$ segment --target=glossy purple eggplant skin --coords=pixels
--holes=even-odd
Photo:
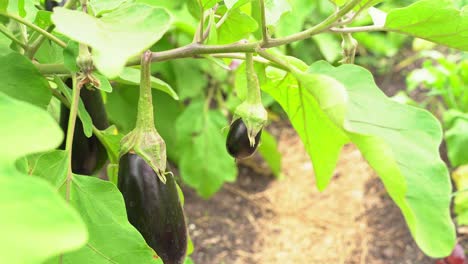
[[[118,181],[118,187],[124,198],[129,222],[140,232],[150,247],[152,247],[165,264],[183,264],[187,249],[187,230],[182,206],[179,199],[177,187],[174,179],[172,175],[166,175],[166,184],[162,183],[152,168],[137,154],[128,153],[120,158]]]
[[[254,153],[258,146],[260,140],[261,134],[261,129],[255,137],[255,142],[254,146],[251,146],[248,136],[247,128],[241,118],[234,121],[231,125],[228,134],[226,142],[226,147],[229,154],[233,157],[237,159],[241,159],[246,158],[250,156]]]

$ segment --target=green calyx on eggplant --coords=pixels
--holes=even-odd
[[[120,158],[118,178],[118,187],[124,198],[129,222],[140,232],[149,246],[154,249],[157,254],[163,260],[164,264],[183,264],[187,249],[187,230],[182,206],[178,194],[176,183],[172,174],[166,174],[166,183],[162,182],[153,169],[143,158],[136,154],[132,153],[127,153]]]
[[[92,175],[102,168],[107,159],[107,153],[105,148],[95,135],[93,135],[89,138],[85,137],[83,126],[80,120],[76,119],[72,150],[72,172],[83,175]],[[90,90],[83,87],[80,92],[80,97],[86,109],[90,116],[95,127],[101,130],[106,129],[109,125],[108,119],[102,97],[99,91],[95,90]],[[67,133],[70,110],[63,104],[61,106],[60,124],[66,136]],[[66,79],[65,83],[68,87],[72,87],[71,79]],[[60,148],[65,149],[65,138]]]
[[[138,105],[136,125],[134,129],[122,138],[119,154],[120,158],[127,153],[132,152],[137,154],[142,158],[152,167],[156,174],[163,183],[165,183],[166,167],[167,158],[166,151],[166,146],[163,139],[155,128],[152,98],[151,77],[151,64],[152,52],[149,50],[143,53],[141,61],[140,91]]]
[[[231,125],[228,134],[226,144],[227,149],[229,154],[233,157],[237,159],[241,159],[246,158],[250,156],[254,153],[258,146],[260,140],[262,129],[257,133],[255,137],[254,145],[251,145],[248,134],[248,131],[246,126],[241,118],[237,118]]]

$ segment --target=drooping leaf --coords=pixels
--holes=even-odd
[[[0,92],[2,92],[13,98],[30,103],[45,109],[50,101],[52,95],[47,81],[40,73],[34,65],[24,56],[18,53],[10,53],[0,58]]]
[[[80,249],[63,255],[62,261],[72,263],[103,263],[107,262],[114,263],[129,263],[133,261],[140,263],[155,263],[153,250],[147,246],[143,238],[138,232],[128,221],[122,196],[114,184],[93,177],[74,175],[70,184],[65,184],[67,169],[66,165],[68,161],[66,151],[56,150],[28,157],[29,174],[48,180],[65,197],[70,196],[70,203],[80,214],[86,224],[89,234],[89,239],[86,245]],[[58,263],[58,256],[50,259],[47,263]]]
[[[128,222],[123,197],[115,185],[111,183],[94,177],[74,175],[70,188],[70,203],[81,215],[88,228],[89,236],[88,243],[80,249],[63,255],[62,261],[66,263],[150,263],[155,264],[160,262],[155,259],[155,253],[147,244],[139,232]],[[58,257],[50,260],[46,263],[57,263]],[[66,186],[62,186],[61,191],[64,194]]]
[[[323,189],[329,181],[340,150],[343,144],[351,141],[358,146],[364,156],[379,175],[391,197],[400,208],[416,242],[425,253],[433,257],[442,257],[450,254],[455,242],[454,227],[450,217],[450,196],[451,188],[447,169],[439,157],[438,148],[442,136],[440,124],[431,114],[426,111],[409,106],[399,104],[387,98],[376,86],[370,73],[361,67],[350,65],[345,65],[335,68],[323,61],[312,65],[307,72],[295,71],[294,76],[299,81],[295,84],[290,80],[288,86],[279,86],[275,89],[267,87],[268,91],[278,100],[288,114],[306,147],[312,160],[319,188]]]
[[[14,165],[16,159],[27,154],[48,150],[58,146],[63,138],[63,134],[59,126],[45,110],[27,103],[13,99],[0,92],[0,112],[9,114],[0,115],[0,143],[2,147],[0,154],[0,209],[5,217],[0,217],[0,231],[2,235],[0,239],[0,263],[40,263],[53,256],[81,247],[87,241],[87,233],[86,228],[76,211],[71,208],[49,184],[39,178],[31,177],[19,172]]]
[[[106,76],[110,78],[114,78],[118,76],[123,69],[127,60],[133,56],[137,55],[159,40],[169,28],[171,23],[171,18],[166,9],[162,8],[151,7],[143,4],[129,4],[105,14],[100,18],[95,18],[82,12],[70,10],[63,8],[55,8],[52,17],[58,31],[76,41],[84,43],[93,48],[93,60],[98,70]]]
[[[176,131],[178,138],[177,146],[181,154],[179,164],[180,173],[185,183],[195,189],[200,196],[207,198],[214,194],[221,187],[224,182],[231,182],[235,180],[237,173],[237,168],[232,157],[230,157],[225,148],[225,138],[220,130],[227,125],[227,121],[221,113],[213,110],[204,113],[204,102],[197,101],[190,104],[176,121]]]
[[[421,0],[407,7],[393,10],[388,13],[385,26],[389,30],[414,36],[420,38],[465,51],[468,51],[468,11],[467,6],[458,11],[454,6],[453,1],[447,0]]]

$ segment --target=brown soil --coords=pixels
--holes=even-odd
[[[202,200],[191,190],[184,188],[187,214],[190,234],[194,242],[195,250],[191,257],[198,264],[254,264],[345,263],[360,264],[364,263],[379,264],[429,264],[435,262],[424,256],[413,241],[399,210],[390,199],[378,178],[362,157],[359,151],[352,145],[345,146],[331,183],[323,193],[316,190],[312,165],[298,137],[288,124],[274,126],[272,132],[279,138],[279,148],[283,156],[283,180],[275,180],[268,176],[259,174],[244,165],[240,166],[240,175],[234,184],[227,184],[210,200]]]

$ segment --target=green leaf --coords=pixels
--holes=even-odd
[[[80,70],[76,62],[79,52],[79,43],[70,40],[67,44],[67,48],[63,49],[63,53],[64,63],[65,67],[73,73],[77,73]]]
[[[281,19],[276,28],[275,33],[276,37],[284,37],[298,32],[302,30],[304,23],[311,13],[312,11],[310,7],[316,5],[316,2],[311,0],[291,0],[290,3],[292,7],[292,11],[284,14]]]
[[[278,150],[277,146],[277,142],[275,138],[269,133],[264,129],[261,136],[261,141],[258,150],[260,154],[267,163],[271,169],[273,173],[277,178],[281,176],[281,159],[282,157]]]
[[[89,2],[89,6],[92,10],[95,16],[99,17],[100,16],[104,13],[117,9],[119,6],[128,1],[126,0],[90,0]]]
[[[457,191],[456,195],[454,199],[454,210],[456,215],[457,215],[456,219],[459,225],[468,225],[468,165],[465,165],[458,168],[452,173],[452,177],[456,187]]]
[[[265,0],[264,5],[265,3],[265,15],[266,25],[269,26],[273,26],[277,24],[283,14],[291,11],[291,7],[288,2],[287,0]]]
[[[47,81],[27,58],[17,53],[11,53],[0,58],[0,91],[16,99],[31,103],[44,109],[47,107],[52,95]],[[7,111],[3,113],[9,113]]]
[[[195,189],[199,195],[205,198],[209,197],[219,190],[224,182],[230,182],[234,181],[237,175],[237,168],[232,157],[230,157],[225,148],[225,139],[220,130],[227,125],[227,121],[223,115],[218,111],[212,110],[204,113],[204,104],[201,100],[190,104],[176,121],[176,131],[178,138],[177,146],[181,153],[179,164],[180,173],[185,183]]]
[[[62,63],[64,62],[63,51],[64,53],[63,49],[54,42],[50,41],[51,40],[46,39],[41,45],[36,53],[34,57],[38,62],[43,63],[52,63],[50,64]]]
[[[4,56],[14,51],[10,48],[10,46],[12,43],[12,41],[7,37],[3,34],[0,34],[0,57]],[[1,28],[3,26],[1,25],[0,25]]]
[[[86,227],[78,214],[67,204],[51,186],[42,180],[24,175],[12,170],[10,171],[0,168],[0,209],[5,216],[0,219],[0,231],[2,235],[0,242],[2,246],[0,250],[0,263],[41,263],[51,257],[67,251],[74,250],[84,245],[87,239]]]
[[[114,184],[93,177],[74,175],[70,187],[64,184],[67,172],[66,166],[68,162],[66,151],[56,150],[28,157],[30,174],[46,179],[65,196],[69,187],[70,204],[81,214],[89,232],[89,240],[85,247],[63,255],[63,262],[68,263],[130,263],[134,261],[138,263],[155,263],[153,250],[147,246],[143,238],[138,232],[128,221],[122,196]],[[51,259],[46,263],[58,263],[58,257]]]
[[[105,92],[110,93],[112,92],[112,87],[108,79],[104,76],[96,72],[95,71],[92,75],[98,79],[100,84],[100,86],[94,88],[101,90]]]
[[[2,147],[0,154],[0,164],[4,161],[13,163],[16,159],[27,154],[46,150],[57,146],[62,142],[63,134],[57,123],[46,111],[37,107],[24,102],[13,99],[0,91],[0,112],[3,113],[0,117],[0,136],[0,144]]]
[[[27,174],[36,176],[40,177],[52,184],[57,189],[64,184],[64,176],[67,172],[69,159],[66,151],[62,150],[54,150],[52,151],[36,154],[31,155],[27,157],[27,165],[28,163]]]
[[[310,66],[309,72],[328,75],[302,74],[297,75],[301,85],[314,95],[319,104],[322,111],[356,144],[370,164],[378,173],[391,197],[400,208],[411,232],[416,242],[425,253],[432,257],[441,257],[449,255],[455,243],[455,230],[450,215],[451,186],[447,168],[440,158],[438,149],[442,136],[440,124],[435,117],[425,110],[397,103],[387,98],[375,84],[371,74],[363,68],[353,65],[345,65],[335,68],[323,61]],[[342,96],[337,96],[339,90]]]
[[[230,9],[234,8],[238,8],[252,1],[253,0],[224,0],[224,2],[227,8]]]
[[[468,164],[468,154],[467,150],[468,142],[468,114],[463,113],[455,110],[450,110],[444,114],[444,126],[446,130],[445,135],[447,146],[447,151],[448,157],[452,166],[456,167],[464,164]]]
[[[123,136],[122,134],[118,134],[117,131],[116,127],[113,125],[106,129],[98,132],[96,135],[99,140],[104,146],[106,149],[110,162],[111,163],[118,164],[119,162],[119,156],[120,142]]]
[[[449,255],[455,243],[454,227],[450,217],[450,196],[451,188],[447,169],[439,156],[438,147],[442,138],[441,128],[437,120],[427,111],[394,102],[386,97],[375,84],[371,74],[363,68],[353,65],[345,65],[335,68],[324,61],[312,65],[308,72],[294,71],[297,82],[288,75],[277,71],[266,72],[272,79],[270,83],[264,87],[283,107],[302,140],[312,160],[319,189],[323,189],[328,184],[342,146],[350,141],[357,145],[370,164],[378,173],[391,197],[400,208],[411,232],[418,245],[428,256],[441,257]]]
[[[88,138],[92,136],[92,131],[93,125],[92,120],[84,105],[83,101],[80,99],[78,106],[78,116],[83,126],[83,130],[86,137],[88,137]],[[68,100],[70,103],[72,100],[72,90],[65,85],[61,79],[56,76],[54,80],[57,85],[57,89],[61,91],[65,96]]]
[[[208,84],[208,79],[202,69],[203,64],[199,60],[189,59],[179,60],[171,61],[171,65],[174,69],[176,88],[181,100],[192,98],[199,96],[203,93],[205,88]]]
[[[338,59],[342,56],[342,49],[340,43],[336,37],[335,39],[335,35],[327,33],[323,33],[325,34],[319,34],[312,37],[317,44],[318,47],[323,56],[327,61],[332,62],[336,61]]]
[[[94,177],[74,175],[70,189],[70,204],[78,210],[87,226],[89,234],[89,240],[86,246],[76,251],[64,254],[62,260],[65,263],[158,263],[154,258],[154,252],[147,244],[139,232],[128,222],[123,197],[115,185],[111,183]],[[57,263],[58,259],[52,259],[47,263]],[[64,192],[65,185],[61,191]]]
[[[312,160],[316,177],[317,186],[321,191],[327,186],[332,176],[342,146],[350,140],[347,137],[330,119],[327,114],[320,110],[321,108],[314,96],[303,87],[299,86],[295,78],[290,74],[285,74],[283,71],[269,68],[266,75],[272,81],[261,87],[268,93],[276,99],[281,105],[288,115],[293,126],[301,138],[307,152]],[[343,97],[343,92],[332,87],[324,89],[334,93],[334,97]]]
[[[13,99],[0,92],[0,112],[9,114],[0,115],[0,143],[2,147],[0,154],[0,209],[6,217],[0,217],[0,231],[2,235],[0,239],[0,263],[41,263],[51,257],[67,251],[77,249],[85,243],[87,239],[86,227],[75,210],[69,207],[52,187],[44,181],[34,177],[30,177],[17,171],[14,164],[16,159],[27,154],[48,150],[58,146],[64,137],[59,126],[45,110],[27,103]]]
[[[139,85],[140,83],[140,70],[128,67],[126,67],[115,80],[115,81],[123,84],[132,85]],[[176,92],[172,89],[170,85],[163,81],[153,76],[151,76],[151,87],[162,91],[166,93],[176,100],[180,100]]]
[[[410,35],[461,50],[468,51],[467,31],[468,29],[468,10],[466,6],[460,10],[455,9],[452,1],[448,0],[421,0],[407,7],[393,10],[388,13],[385,25],[388,30]]]
[[[141,4],[129,4],[105,14],[100,18],[95,18],[80,11],[75,11],[62,8],[55,8],[52,17],[57,30],[67,36],[76,41],[89,45],[93,50],[93,60],[98,70],[107,77],[114,78],[118,76],[123,69],[128,59],[137,55],[158,41],[170,27],[171,23],[171,18],[166,9],[153,7]]]
[[[257,21],[250,16],[242,12],[238,9],[235,9],[228,11],[229,13],[227,18],[224,22],[218,29],[218,44],[225,44],[234,42],[242,39],[248,37],[249,34],[256,31],[258,27]]]

